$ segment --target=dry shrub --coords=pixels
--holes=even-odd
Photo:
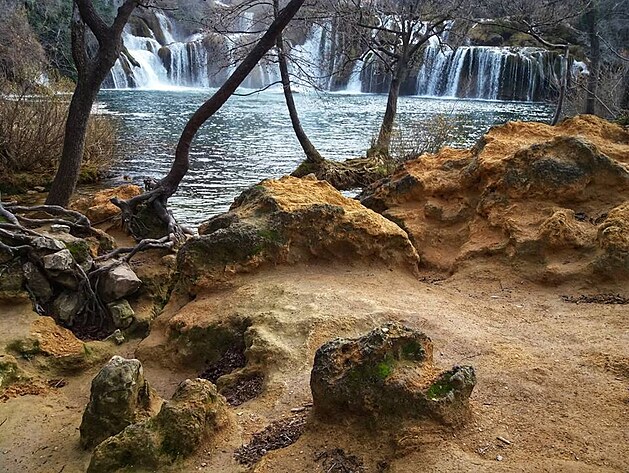
[[[435,153],[451,142],[456,128],[456,124],[451,114],[436,114],[422,121],[415,122],[402,127],[397,127],[394,131],[392,138],[390,155],[397,162],[404,162],[426,153]]]
[[[23,94],[0,97],[0,181],[0,186],[6,192],[20,192],[37,185],[47,186],[52,180],[62,153],[65,126],[70,96],[52,93],[34,96]],[[117,141],[117,126],[111,117],[92,115],[89,123],[81,171],[80,182],[93,182],[108,171],[114,160]]]

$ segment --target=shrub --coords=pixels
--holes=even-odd
[[[444,146],[449,145],[454,137],[456,124],[451,114],[436,114],[423,121],[414,122],[403,127],[396,128],[392,137],[390,155],[397,162],[404,162],[426,153],[436,153]]]
[[[69,104],[69,94],[49,93],[41,95],[28,95],[23,92],[21,94],[0,97],[0,183],[0,189],[6,192],[22,192],[37,185],[48,186],[52,180],[62,153],[65,123]],[[117,129],[113,118],[94,114],[90,119],[82,165],[80,182],[93,182],[107,172],[114,160],[117,140]]]

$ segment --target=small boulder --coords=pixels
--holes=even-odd
[[[40,237],[34,238],[31,244],[34,248],[42,250],[47,250],[60,251],[66,248],[63,242],[57,239],[44,236]]]
[[[217,392],[215,386],[206,379],[185,380],[177,389],[171,401],[165,402],[158,415],[144,422],[131,425],[118,434],[102,442],[95,450],[88,469],[88,473],[106,473],[113,472],[125,467],[158,469],[161,464],[171,463],[177,459],[190,455],[213,433],[223,427],[227,419],[225,402]]]
[[[83,300],[81,296],[78,292],[70,291],[64,291],[53,301],[53,308],[59,320],[69,325],[72,325],[75,316],[78,315],[83,307]]]
[[[124,298],[136,292],[140,287],[142,282],[128,264],[124,263],[115,267],[104,274],[100,281],[99,288],[100,294],[104,301],[109,302]]]
[[[70,271],[74,265],[74,259],[71,252],[67,249],[66,250],[64,244],[64,249],[43,257],[42,260],[43,265],[46,270],[56,272]]]
[[[40,270],[31,262],[27,262],[23,266],[24,275],[28,286],[30,290],[37,299],[39,301],[45,302],[51,299],[53,295],[53,292],[50,284],[48,280]]]
[[[135,318],[135,313],[126,299],[121,299],[107,304],[108,309],[112,318],[114,325],[117,329],[125,329],[129,327],[133,322]]]
[[[90,400],[83,415],[80,430],[81,445],[85,448],[92,448],[111,436],[118,434],[129,425],[145,419],[150,416],[153,402],[156,396],[144,378],[142,364],[136,359],[125,359],[119,356],[114,356],[100,371],[92,382]]]
[[[424,334],[399,324],[391,323],[376,329],[357,339],[335,339],[323,345],[316,353],[310,381],[315,411],[318,416],[328,419],[350,414],[361,416],[398,419],[429,417],[449,424],[457,423],[467,415],[468,400],[476,382],[474,369],[470,367],[456,367],[440,375],[432,363],[432,341]]]

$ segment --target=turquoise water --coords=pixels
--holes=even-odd
[[[304,156],[293,133],[281,93],[267,92],[245,97],[234,96],[201,129],[191,151],[191,168],[178,190],[169,202],[178,220],[193,226],[210,217],[227,210],[236,196],[247,187],[265,178],[279,177],[293,171]],[[121,135],[121,158],[113,170],[113,181],[118,182],[125,177],[140,184],[145,176],[160,178],[168,172],[179,136],[189,116],[210,96],[212,91],[187,89],[175,91],[123,90],[101,91],[98,111],[118,117]],[[386,96],[366,94],[332,94],[300,93],[295,96],[303,127],[322,154],[328,158],[339,160],[363,155],[377,131],[386,105]],[[416,97],[401,97],[399,104],[398,123],[402,129],[438,114],[444,114],[457,125],[454,146],[470,146],[492,125],[515,119],[547,121],[553,112],[546,104],[535,103],[432,99]]]

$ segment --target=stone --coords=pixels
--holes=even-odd
[[[316,353],[310,381],[316,415],[325,420],[341,418],[349,414],[360,418],[369,417],[384,420],[389,419],[430,418],[449,424],[457,424],[468,416],[468,401],[476,382],[474,370],[471,366],[457,367],[439,374],[432,362],[433,343],[425,334],[396,323],[388,323],[357,339],[335,339],[321,346]]]
[[[74,259],[71,252],[67,249],[63,243],[60,244],[64,245],[64,249],[43,257],[42,262],[45,269],[49,271],[55,271],[59,272],[66,271],[71,271],[74,265]]]
[[[587,283],[609,263],[611,277],[627,277],[629,273],[623,255],[617,252],[610,256],[602,232],[611,235],[617,231],[597,228],[608,213],[629,200],[629,130],[590,114],[567,119],[555,127],[539,123],[513,122],[494,127],[469,150],[446,148],[407,162],[392,174],[364,191],[359,197],[363,204],[395,222],[408,233],[424,267],[451,273],[461,270],[474,272],[490,261],[506,264],[521,275],[538,282],[557,284],[571,280]]]
[[[53,308],[58,319],[69,325],[73,325],[74,318],[81,310],[83,306],[83,300],[79,293],[72,291],[64,291],[53,301]]]
[[[135,318],[135,313],[126,299],[121,299],[107,304],[108,309],[112,318],[114,325],[117,329],[125,329],[129,327],[133,322]]]
[[[104,301],[109,302],[129,296],[136,292],[140,287],[142,283],[135,273],[128,264],[124,263],[117,266],[105,273],[101,278],[99,286],[99,292]]]
[[[6,298],[7,299],[11,299],[21,293],[22,291],[24,280],[24,274],[22,266],[19,260],[14,259],[0,265],[0,299]]]
[[[306,264],[312,260],[337,262],[379,264],[391,267],[401,267],[413,273],[417,270],[418,256],[405,231],[391,221],[366,208],[355,200],[345,197],[325,181],[284,177],[277,180],[265,180],[243,192],[236,200],[228,213],[217,216],[203,223],[199,229],[199,236],[189,240],[178,253],[178,270],[183,281],[195,280],[200,285],[219,285],[229,283],[234,274],[250,272],[260,267],[284,264]]]
[[[95,225],[105,222],[117,216],[121,213],[120,209],[111,202],[111,199],[116,197],[122,200],[126,200],[141,194],[143,190],[138,186],[127,184],[116,188],[104,190],[90,196],[79,199],[72,203],[72,208],[81,212]]]
[[[123,431],[127,426],[150,417],[156,396],[144,378],[143,368],[139,360],[131,359],[125,359],[119,356],[114,356],[99,372],[93,380],[91,386],[90,400],[84,412],[80,428],[80,438],[81,444],[85,449],[93,448],[104,440]]]
[[[194,452],[207,441],[209,436],[223,428],[227,422],[226,406],[222,397],[218,393],[215,386],[205,379],[187,380],[180,384],[171,400],[164,403],[159,413],[149,420],[131,425],[118,434],[105,440],[95,449],[87,473],[104,473],[113,472],[126,467],[156,469],[160,466],[188,456]]]
[[[115,344],[120,345],[124,343],[125,342],[125,338],[121,330],[120,329],[116,329],[113,333],[104,339],[105,342],[109,341],[113,341]]]
[[[26,280],[26,284],[32,293],[36,298],[38,302],[47,302],[52,298],[53,292],[50,284],[48,280],[40,270],[31,262],[27,262],[23,266],[24,275]]]
[[[18,364],[17,360],[13,356],[9,355],[0,355],[0,389],[8,387],[11,384],[24,378],[24,374]]]
[[[45,188],[41,186],[34,186],[33,189],[34,190],[40,193],[45,192]]]
[[[32,243],[33,247],[37,249],[46,250],[60,251],[65,249],[66,247],[64,243],[57,239],[43,236],[32,239]]]

